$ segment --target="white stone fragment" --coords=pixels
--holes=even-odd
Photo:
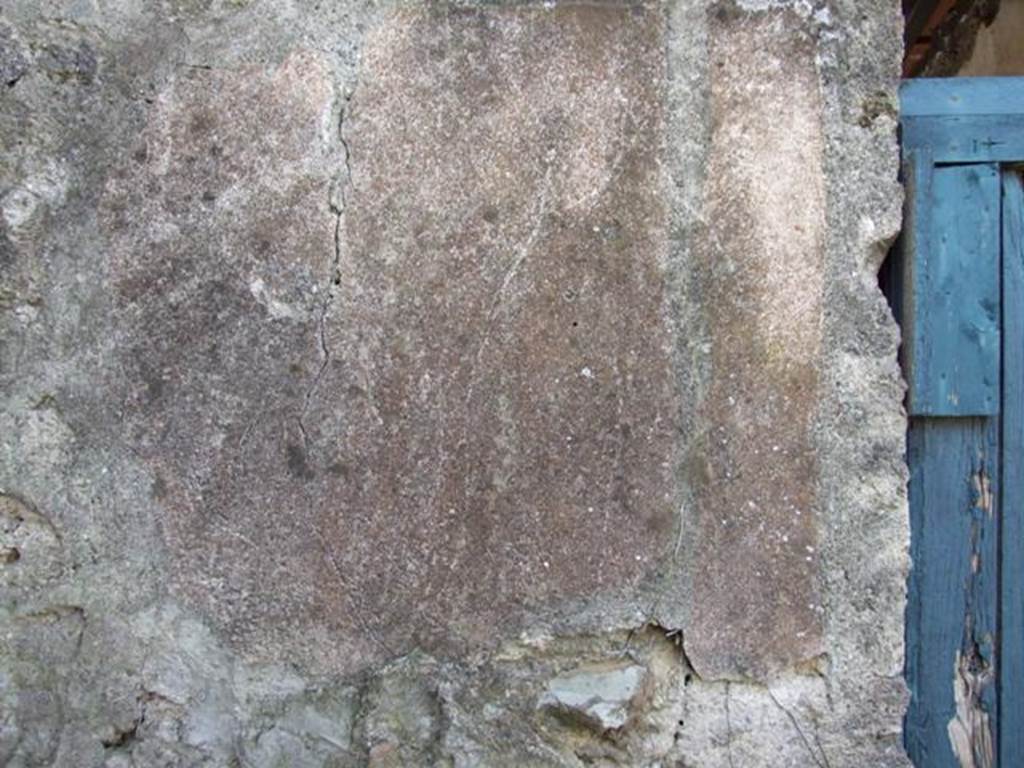
[[[558,710],[577,717],[596,730],[604,731],[622,728],[628,722],[634,702],[642,690],[647,671],[643,666],[632,664],[620,667],[593,669],[578,669],[552,679],[539,702],[539,707]]]

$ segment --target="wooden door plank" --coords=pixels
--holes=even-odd
[[[999,744],[1000,766],[1017,765],[1024,757],[1024,194],[1020,174],[1005,171],[1003,179],[1003,231],[1002,254],[1003,278],[1003,327],[1002,486],[1000,510],[1001,524],[1001,597],[999,669],[1001,727]]]
[[[905,744],[914,764],[931,768],[959,768],[963,764],[992,765],[996,705],[993,680],[996,609],[997,548],[993,495],[997,462],[998,424],[993,418],[912,418],[907,445],[911,470],[910,486],[913,568],[909,580],[906,677],[912,695],[905,722]],[[965,762],[968,753],[975,763]]]
[[[999,241],[999,168],[994,164],[931,167],[930,178],[923,154],[914,163],[912,235],[905,258],[905,290],[911,306],[905,306],[905,371],[908,381],[908,408],[911,415],[948,416],[992,415],[999,410],[999,300],[998,277]]]

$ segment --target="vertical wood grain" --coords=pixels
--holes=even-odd
[[[1001,510],[1001,543],[999,704],[1002,721],[999,746],[1000,766],[1013,766],[1024,758],[1024,193],[1020,174],[1006,171],[1003,177],[1002,223],[1003,323],[1002,475]]]
[[[997,546],[994,490],[997,486],[998,424],[993,418],[912,418],[908,446],[911,470],[910,489],[913,570],[910,577],[907,634],[907,678],[912,696],[905,723],[907,749],[917,766],[959,768],[964,762],[953,749],[957,741],[980,753],[991,750],[995,705],[993,683],[996,602]]]
[[[998,288],[999,230],[999,168],[994,164],[936,166],[929,172],[923,155],[914,166],[914,236],[910,258],[912,274],[908,285],[914,305],[906,339],[909,384],[908,401],[911,415],[952,416],[988,415],[997,412],[999,401],[999,297]]]
[[[936,165],[929,147],[917,147],[908,153],[905,171],[908,184],[907,230],[904,239],[903,302],[904,362],[908,380],[910,489],[913,569],[910,576],[907,621],[907,681],[913,695],[904,724],[907,750],[916,765],[933,767],[990,766],[994,761],[997,719],[995,651],[998,603],[998,528],[1000,365],[1000,205],[999,166],[992,164]]]

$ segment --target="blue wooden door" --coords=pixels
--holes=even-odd
[[[1024,78],[966,78],[907,81],[901,90],[901,131],[907,200],[904,233],[891,290],[903,332],[902,361],[907,382],[909,490],[913,565],[908,584],[906,679],[912,694],[904,729],[906,749],[916,766],[931,768],[1024,767],[1024,395],[1024,199],[1020,170],[1024,155]]]

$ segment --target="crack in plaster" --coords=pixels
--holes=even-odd
[[[786,716],[794,728],[811,757],[814,763],[817,768],[830,768],[827,758],[822,749],[820,756],[813,750],[809,741],[794,714],[781,703],[772,690],[770,686],[766,686],[767,693],[772,701]],[[821,749],[820,740],[817,746]]]
[[[344,173],[332,189],[329,198],[329,207],[335,218],[333,242],[334,248],[329,277],[317,323],[317,338],[321,360],[319,367],[304,395],[303,403],[297,422],[305,450],[308,456],[310,443],[305,423],[305,417],[331,359],[331,350],[327,341],[326,324],[331,308],[337,297],[341,280],[341,263],[343,247],[342,236],[343,219],[347,204],[346,190],[352,179],[351,152],[345,133],[345,122],[346,112],[354,94],[354,90],[343,95],[337,125],[337,138],[343,150]]]

